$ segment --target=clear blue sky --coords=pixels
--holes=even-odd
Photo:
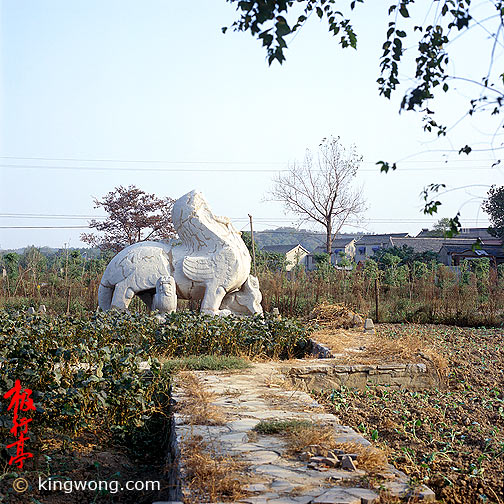
[[[504,183],[502,168],[489,169],[496,154],[483,152],[467,158],[439,151],[466,144],[488,147],[494,128],[492,124],[463,122],[446,139],[436,141],[421,132],[421,117],[416,114],[398,114],[400,94],[391,102],[377,96],[378,61],[388,19],[381,1],[359,7],[355,25],[360,36],[358,50],[342,50],[315,16],[293,40],[284,65],[268,67],[262,46],[248,34],[222,33],[220,28],[236,19],[235,9],[223,0],[180,2],[165,0],[89,0],[83,1],[45,0],[41,2],[5,0],[1,2],[1,41],[0,226],[86,226],[86,218],[22,217],[18,214],[80,216],[103,215],[103,210],[93,209],[93,197],[101,197],[116,186],[133,184],[146,191],[176,198],[196,187],[204,193],[215,213],[230,216],[239,229],[246,227],[248,212],[254,215],[257,230],[296,223],[294,216],[284,215],[281,204],[263,201],[275,172],[302,158],[306,147],[314,148],[323,137],[336,135],[347,145],[354,143],[365,159],[357,179],[369,206],[359,227],[346,226],[345,231],[416,233],[443,216],[451,217],[460,209],[465,226],[485,226],[489,223],[479,207],[490,183]],[[78,237],[83,229],[0,229],[0,249],[28,246],[83,246]],[[421,189],[430,182],[445,182],[449,188],[478,185],[446,194],[440,215],[430,219],[422,215]],[[485,34],[459,41],[459,68],[484,73],[486,63],[477,49]],[[464,113],[469,90],[461,88],[459,96],[442,104],[446,116],[452,123]],[[375,164],[379,159],[396,160],[408,157],[397,173],[380,174]]]

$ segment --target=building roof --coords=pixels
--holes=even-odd
[[[488,228],[461,228],[460,233],[456,238],[472,238],[474,239],[479,238],[483,240],[488,239],[496,239],[488,232]],[[429,233],[433,231],[427,229],[423,229],[417,236],[417,238],[422,238],[429,237]]]
[[[389,234],[383,234],[367,235],[363,235],[356,239],[356,245],[379,245],[389,243],[390,238],[403,238],[408,237],[408,233],[393,233]]]
[[[466,239],[458,238],[415,238],[396,238],[392,237],[391,240],[392,246],[397,247],[403,247],[404,245],[413,248],[414,252],[420,253],[429,252],[438,253],[443,245],[447,244],[456,245],[466,245],[469,249],[476,240],[470,238]]]
[[[262,251],[275,253],[286,254],[292,250],[298,247],[299,247],[308,254],[308,250],[307,250],[299,244],[291,244],[289,245],[273,245],[265,246],[261,248]]]
[[[504,249],[502,246],[494,245],[484,245],[479,249],[475,249],[474,252],[475,255],[484,257],[485,256],[504,257]],[[448,253],[453,254],[461,254],[467,252],[473,252],[472,246],[447,244],[442,246]]]
[[[354,238],[340,238],[338,239],[334,239],[332,243],[332,249],[333,253],[336,249],[342,249],[354,241]],[[312,253],[325,253],[326,251],[326,247],[324,246],[320,246],[315,249]]]

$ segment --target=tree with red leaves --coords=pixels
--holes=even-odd
[[[103,251],[110,250],[117,253],[125,247],[134,243],[149,240],[160,240],[174,238],[176,234],[171,218],[171,213],[174,200],[168,197],[159,198],[152,194],[148,194],[132,185],[127,188],[120,186],[105,195],[102,200],[94,199],[95,208],[103,207],[108,214],[108,218],[102,222],[94,219],[89,222],[89,227],[105,234],[102,236],[91,233],[84,233],[80,236],[82,241],[99,248]]]

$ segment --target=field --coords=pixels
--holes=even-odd
[[[316,397],[340,417],[342,423],[356,428],[388,453],[389,460],[415,480],[423,482],[435,491],[440,502],[461,504],[485,502],[504,503],[504,329],[475,329],[426,325],[384,325],[377,327],[381,339],[394,341],[398,344],[413,337],[423,341],[447,359],[448,365],[446,383],[439,389],[422,392],[392,391],[382,387],[369,387],[364,391],[341,390],[324,393]]]
[[[187,310],[198,307],[182,301],[180,308],[185,310],[168,318],[165,324],[156,323],[138,300],[132,304],[133,315],[96,313],[96,292],[103,265],[76,264],[76,269],[20,269],[0,281],[0,390],[9,390],[17,379],[32,390],[37,409],[30,425],[30,446],[34,454],[21,473],[8,463],[12,450],[6,449],[11,419],[6,400],[0,401],[0,499],[6,502],[61,504],[68,502],[149,502],[166,497],[166,489],[115,494],[109,490],[77,495],[35,489],[36,478],[79,479],[162,481],[166,468],[164,459],[169,433],[170,379],[176,369],[221,369],[244,366],[249,359],[283,359],[304,354],[308,348],[307,338],[314,330],[323,343],[324,333],[310,314],[321,302],[343,301],[363,317],[380,318],[376,341],[358,358],[373,362],[391,359],[415,359],[420,341],[423,359],[437,368],[443,383],[438,389],[422,392],[395,391],[371,386],[364,391],[328,390],[316,396],[346,424],[355,428],[386,451],[390,461],[416,480],[429,485],[442,503],[503,503],[504,444],[504,276],[493,270],[464,271],[461,277],[442,265],[419,265],[393,270],[316,271],[312,273],[260,271],[260,279],[265,311],[278,307],[284,319],[227,320],[200,316]],[[12,491],[12,481],[22,473],[30,482],[31,499]],[[46,304],[48,315],[27,316],[26,308]],[[342,348],[349,343],[342,336],[338,343]]]
[[[172,373],[179,368],[225,369],[246,366],[242,356],[279,359],[303,355],[307,345],[307,331],[298,322],[271,318],[226,319],[185,312],[170,315],[163,324],[146,315],[113,312],[88,315],[84,317],[32,315],[0,311],[0,387],[2,394],[11,390],[18,379],[32,394],[35,410],[20,414],[32,419],[25,451],[32,454],[20,468],[8,462],[16,453],[16,447],[7,448],[16,438],[11,430],[14,413],[6,399],[0,401],[0,497],[2,502],[62,503],[67,502],[149,502],[166,499],[166,458],[170,425],[170,390]],[[163,481],[160,490],[116,493],[110,488],[101,491],[65,493],[60,486],[69,480],[131,481]],[[27,495],[13,491],[13,481],[22,475],[29,483]],[[38,485],[39,478],[59,484],[59,492],[51,491],[49,484]],[[187,359],[190,354],[200,355]]]

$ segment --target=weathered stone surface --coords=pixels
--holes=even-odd
[[[345,488],[345,491],[350,494],[361,499],[361,504],[376,504],[379,500],[379,494],[369,489],[361,488]]]
[[[364,446],[370,446],[371,444],[369,441],[362,437],[357,435],[343,435],[341,436],[336,436],[336,438],[335,439],[337,443],[358,443],[363,445]]]
[[[172,219],[179,238],[166,242],[140,242],[125,248],[112,259],[102,277],[98,293],[99,306],[104,310],[114,308],[126,311],[134,295],[138,295],[151,309],[157,309],[163,313],[174,311],[176,307],[177,295],[184,299],[202,300],[201,312],[222,315],[263,313],[260,303],[262,298],[257,278],[250,275],[251,257],[239,233],[227,217],[218,217],[213,214],[202,194],[196,191],[191,191],[177,200],[173,206]]]
[[[248,441],[248,437],[246,433],[244,432],[232,432],[234,433],[220,435],[218,440],[222,443],[241,444],[245,443]]]
[[[267,491],[268,488],[263,484],[247,484],[249,485],[244,485],[242,488],[244,491],[254,493],[259,492],[263,492]]]
[[[315,362],[304,363],[300,365],[297,364],[289,368],[285,367],[281,368],[288,382],[297,388],[307,391],[313,390],[318,391],[334,388],[344,387],[363,389],[370,383],[396,388],[406,388],[414,391],[427,389],[438,385],[439,381],[435,373],[429,372],[425,364],[421,363],[404,364],[400,363],[377,364],[334,365],[327,359]]]
[[[361,498],[351,494],[346,491],[346,489],[340,488],[332,488],[312,500],[312,504],[361,504]]]
[[[279,454],[273,451],[269,450],[260,450],[251,452],[243,455],[254,464],[267,464],[275,462],[279,460],[280,458]]]
[[[269,464],[263,464],[258,466],[254,467],[254,472],[262,474],[276,478],[287,480],[294,482],[298,482],[303,479],[304,476],[302,472],[298,471],[294,471],[281,466]]]
[[[287,480],[275,479],[271,484],[271,488],[275,491],[281,493],[291,493],[298,485],[292,483]]]
[[[313,498],[313,496],[311,495],[307,495],[303,496],[297,496],[292,498],[293,501],[298,504],[309,504],[312,502]]]
[[[179,425],[177,428],[177,436],[179,439],[185,437],[185,438],[197,436],[200,436],[204,438],[214,439],[223,435],[228,435],[230,432],[229,428],[225,426],[199,425]]]
[[[242,420],[238,420],[228,423],[227,426],[232,430],[230,431],[241,432],[248,431],[254,428],[259,422],[257,419],[240,419]]]
[[[268,504],[299,504],[299,501],[292,499],[294,498],[282,497],[278,497],[280,498],[272,499],[268,499]],[[311,499],[307,501],[305,502],[310,502]]]
[[[268,504],[268,500],[266,497],[262,496],[257,496],[259,497],[247,497],[238,501],[241,504]]]

